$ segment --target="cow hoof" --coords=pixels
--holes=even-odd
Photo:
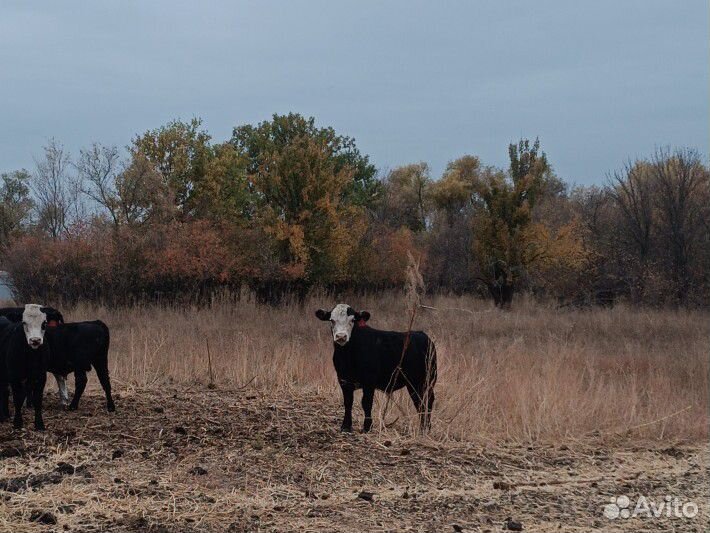
[[[16,421],[14,422],[13,423],[13,428],[17,430],[21,430],[23,427],[23,426],[22,422],[18,422]]]
[[[373,423],[372,418],[368,417],[366,417],[364,421],[362,432],[365,433],[371,432],[370,431]]]
[[[45,429],[45,425],[42,423],[35,423],[35,430],[40,431],[44,431]]]
[[[343,433],[352,433],[352,427],[342,426],[340,430],[342,434]]]
[[[66,409],[69,411],[75,411],[79,408],[77,407],[79,406],[71,404],[66,407]]]
[[[116,409],[114,404],[112,403],[107,405],[107,411],[110,412],[115,412]]]

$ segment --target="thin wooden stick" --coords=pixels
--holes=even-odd
[[[473,311],[468,309],[462,308],[451,307],[437,308],[437,307],[420,304],[419,303],[419,307],[430,310],[443,311],[461,311],[466,312],[472,314],[479,314],[488,313],[494,311],[491,309],[480,311]]]
[[[207,349],[208,357],[209,379],[209,383],[208,387],[211,389],[215,387],[214,383],[213,372],[212,368],[211,355],[208,338],[206,336],[206,339],[205,337]]]
[[[684,408],[661,418],[644,423],[634,426],[622,431],[630,431],[651,425],[660,422],[677,415],[690,409],[693,406],[689,405]]]

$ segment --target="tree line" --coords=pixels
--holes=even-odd
[[[474,155],[465,155],[449,163],[441,176],[434,180],[427,164],[420,161],[381,173],[359,149],[354,140],[299,114],[287,114],[253,125],[237,126],[227,141],[215,142],[198,119],[172,122],[134,137],[125,150],[96,143],[71,155],[55,139],[48,142],[33,169],[2,173],[0,180],[0,269],[8,271],[18,300],[67,301],[90,299],[119,304],[150,299],[207,298],[217,290],[249,288],[265,301],[276,302],[287,294],[303,295],[314,286],[334,290],[378,290],[402,285],[408,251],[420,259],[428,291],[480,293],[506,308],[516,294],[523,290],[565,305],[611,304],[618,298],[645,305],[707,305],[710,287],[710,171],[698,153],[689,149],[657,149],[649,158],[636,160],[605,176],[603,186],[573,187],[557,176],[538,140],[523,139],[508,146],[508,168],[487,165]]]

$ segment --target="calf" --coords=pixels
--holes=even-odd
[[[362,406],[365,416],[363,431],[368,432],[372,425],[372,407],[375,388],[389,394],[405,386],[420,416],[421,429],[425,432],[430,426],[430,416],[434,401],[433,387],[436,381],[436,352],[433,342],[424,332],[418,331],[407,333],[377,330],[366,325],[371,315],[366,311],[357,312],[346,304],[338,304],[331,311],[317,310],[316,317],[323,321],[330,321],[334,346],[333,361],[343,396],[345,412],[340,431],[352,432],[352,410],[354,390],[363,389]]]
[[[65,323],[62,314],[56,309],[49,307],[41,307],[47,316],[48,329],[46,334],[51,354],[48,370],[53,373],[58,385],[60,402],[71,410],[75,410],[88,382],[86,373],[94,367],[106,396],[108,411],[115,411],[115,406],[111,393],[111,387],[108,369],[108,355],[110,336],[108,327],[102,321],[91,321],[71,323]],[[21,321],[22,308],[0,308],[0,316],[4,316],[13,321]],[[75,378],[75,393],[70,404],[66,381],[67,375],[73,371]],[[32,399],[28,397],[28,406],[32,404]]]
[[[115,411],[115,406],[111,392],[111,386],[108,367],[108,354],[110,342],[110,334],[107,325],[99,320],[59,324],[53,328],[48,329],[46,335],[51,351],[49,370],[54,374],[58,384],[61,401],[71,410],[76,410],[87,383],[87,372],[94,368],[105,394],[107,411],[111,412]],[[66,384],[66,377],[70,372],[74,372],[75,382],[75,391],[70,404]]]
[[[35,417],[34,424],[37,431],[46,429],[42,418],[42,400],[51,350],[45,340],[45,332],[47,324],[47,316],[38,304],[27,304],[24,309],[20,323],[12,323],[4,317],[0,326],[0,423],[9,419],[9,405],[8,384],[12,389],[14,412],[14,427],[19,429],[23,426],[22,409],[26,394],[25,387],[27,387],[33,400]]]

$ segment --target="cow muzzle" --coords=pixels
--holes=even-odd
[[[28,339],[28,343],[31,348],[35,349],[39,348],[42,344],[43,342],[42,338],[36,337],[32,337]]]
[[[345,333],[339,333],[334,336],[334,342],[339,345],[341,346],[345,345],[348,341],[349,339],[347,334]]]

